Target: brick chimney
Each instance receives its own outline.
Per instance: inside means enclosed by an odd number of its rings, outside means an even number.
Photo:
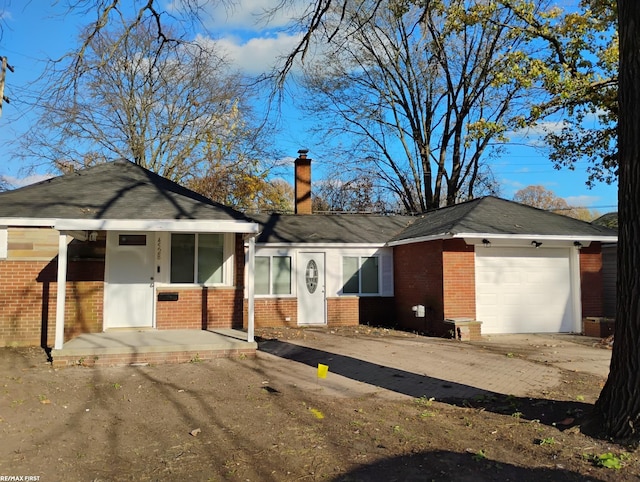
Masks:
[[[295,159],[294,167],[295,179],[295,214],[312,214],[311,185],[311,159],[307,158],[308,149],[300,149],[298,152],[298,158]]]

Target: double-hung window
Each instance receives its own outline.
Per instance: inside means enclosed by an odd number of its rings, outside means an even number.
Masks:
[[[291,272],[291,256],[255,256],[255,295],[288,295],[292,293]]]
[[[345,294],[371,295],[380,293],[380,279],[379,258],[375,256],[370,257],[346,256],[343,259],[343,284],[342,293]]]
[[[219,284],[223,282],[224,251],[224,234],[201,234],[173,233],[171,237],[170,283],[181,283],[202,284],[206,285]]]

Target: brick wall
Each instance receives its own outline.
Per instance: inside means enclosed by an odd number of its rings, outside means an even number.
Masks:
[[[2,260],[0,264],[0,346],[14,345],[25,346],[52,346],[54,341],[57,286],[57,261],[20,261]],[[104,287],[104,261],[73,261],[68,264],[65,316],[65,341],[81,333],[98,332],[102,330],[102,314]]]
[[[603,316],[603,285],[602,256],[601,243],[597,242],[593,242],[589,247],[581,249],[579,254],[580,264],[581,297],[583,317],[598,317]]]
[[[378,324],[389,323],[389,319],[393,319],[394,298],[362,297],[335,297],[326,299],[327,315],[327,326],[356,326],[363,323]],[[285,326],[294,327],[298,326],[297,312],[298,308],[297,298],[256,298],[254,303],[255,315],[254,323],[256,327],[281,327]],[[245,299],[245,315],[247,303]]]
[[[359,302],[361,298],[348,296],[350,297],[336,297],[327,299],[327,326],[357,326],[359,323]]]
[[[254,321],[255,327],[282,327],[286,326],[293,327],[297,327],[297,299],[293,298],[255,298],[254,303]],[[246,301],[245,303],[245,312],[246,310]],[[245,329],[247,324],[245,320]]]
[[[361,297],[359,300],[359,324],[377,326],[394,327],[396,323],[395,306],[395,299],[392,297]]]
[[[397,325],[403,328],[429,332],[429,321],[443,319],[443,259],[442,252],[444,243],[440,240],[402,245],[394,247],[394,274],[395,310]],[[425,306],[427,315],[423,318],[417,318],[411,308],[420,304]]]
[[[441,335],[444,319],[462,317],[475,319],[475,262],[474,247],[466,245],[463,240],[437,240],[398,246],[394,250],[394,269],[396,317],[399,327]],[[416,317],[411,308],[416,305],[425,305],[425,318]]]
[[[475,256],[474,246],[467,245],[462,239],[444,240],[443,261],[443,283],[444,305],[444,318],[466,318],[475,319],[476,315],[475,284]]]
[[[156,301],[156,329],[203,329],[226,328],[242,328],[242,290],[231,287],[211,288],[203,287],[175,288],[164,288],[156,290],[158,294],[167,293],[174,293],[178,295],[178,301]]]

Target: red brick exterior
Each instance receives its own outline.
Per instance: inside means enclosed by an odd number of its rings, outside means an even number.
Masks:
[[[597,242],[592,242],[589,247],[582,248],[579,255],[580,261],[580,277],[581,291],[582,313],[583,318],[588,317],[602,317],[604,312],[603,289],[603,279],[601,243]]]
[[[350,297],[336,297],[327,299],[327,326],[356,326],[360,323],[359,316],[359,301],[361,298],[348,296]]]
[[[444,318],[443,281],[443,240],[401,245],[394,248],[394,282],[396,322],[399,327],[425,332],[429,332],[429,323],[434,320],[440,320]],[[426,310],[426,316],[422,318],[417,318],[411,308],[416,305],[424,305]]]
[[[23,346],[52,346],[55,332],[57,259],[49,262],[43,261],[0,261],[0,346],[14,345]],[[84,261],[71,261],[68,266],[65,314],[65,341],[83,333],[102,332],[104,288],[104,261]]]
[[[444,319],[459,318],[469,318],[473,320],[476,316],[475,261],[475,253],[474,246],[468,245],[462,240],[445,240],[443,254],[443,277]]]
[[[178,295],[178,301],[156,301],[156,329],[204,329],[227,328],[240,328],[242,324],[242,299],[243,293],[241,289],[227,288],[190,287],[177,289],[169,288],[157,289],[157,294],[174,293]]]
[[[384,326],[392,326],[395,319],[395,299],[392,297],[361,297],[359,300],[359,324],[365,325]]]
[[[393,298],[347,296],[349,297],[335,297],[326,299],[327,317],[327,326],[356,326],[360,324],[380,324],[387,323],[394,315]],[[256,298],[254,304],[254,326],[263,328],[272,327],[294,327],[298,326],[297,312],[298,308],[297,298]],[[245,299],[245,329],[247,325],[247,303]]]
[[[256,327],[296,327],[298,322],[297,319],[297,299],[293,298],[256,298],[254,301],[254,323]],[[245,301],[245,327],[246,329],[248,319],[246,315],[247,305]]]

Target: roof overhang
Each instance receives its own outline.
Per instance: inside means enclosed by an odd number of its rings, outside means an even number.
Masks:
[[[385,243],[347,243],[343,242],[337,243],[324,242],[320,243],[292,242],[288,243],[282,242],[276,242],[272,243],[266,242],[256,242],[256,248],[280,248],[297,249],[295,248],[304,249],[324,249],[328,248],[339,249],[377,249],[389,246]]]
[[[454,235],[450,233],[442,233],[433,235],[402,239],[403,240],[392,241],[388,242],[387,246],[391,247],[409,244],[411,244],[432,241],[436,240],[449,239],[454,238]]]
[[[501,244],[503,245],[529,243],[534,240],[550,244],[579,242],[586,247],[590,242],[617,243],[617,236],[589,235],[549,235],[527,234],[507,234],[485,233],[443,233],[430,236],[412,238],[389,242],[387,246],[396,246],[436,240],[449,239],[464,239],[467,244],[483,244],[481,240],[488,240],[492,243]]]
[[[46,227],[50,227],[60,231],[82,231],[86,230],[105,231],[125,231],[190,232],[240,233],[255,234],[259,232],[260,225],[252,222],[235,220],[168,220],[160,219],[156,220],[138,219],[60,219],[16,218],[0,218],[0,226]]]

